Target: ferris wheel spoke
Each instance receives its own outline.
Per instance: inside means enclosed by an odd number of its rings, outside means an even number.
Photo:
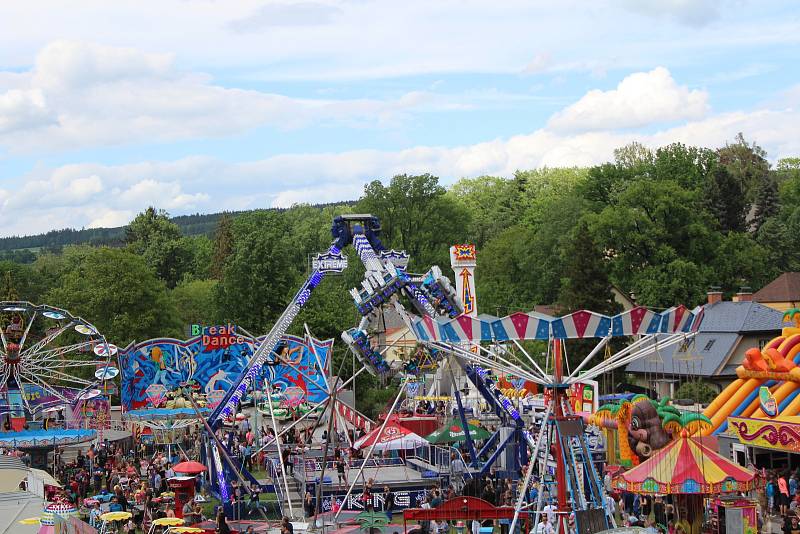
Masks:
[[[8,344],[5,335],[4,330],[1,326],[0,329],[0,340],[2,343],[3,348],[4,352],[8,352]]]
[[[91,348],[94,344],[90,341],[84,341],[84,342],[43,350],[36,351],[35,353],[28,353],[27,351],[22,355],[28,358],[45,359],[54,356],[58,356],[69,353],[78,352],[86,348]]]
[[[72,375],[66,374],[51,368],[47,368],[25,367],[26,374],[32,374],[46,378],[79,384],[90,385],[95,382],[88,380]]]
[[[61,328],[47,335],[43,338],[32,345],[27,349],[21,352],[21,356],[25,356],[38,351],[49,344],[55,339],[68,329],[76,324],[76,321],[72,320]]]
[[[23,334],[20,340],[19,345],[19,350],[22,351],[26,340],[30,330],[38,314],[38,311],[34,311],[34,312],[30,319],[29,319]]]
[[[37,375],[31,373],[23,372],[22,371],[21,375],[25,378],[31,382],[40,385],[44,389],[48,391],[55,396],[65,402],[69,402],[67,398],[48,383],[40,379]]]
[[[37,361],[26,364],[23,365],[49,369],[53,368],[58,369],[58,368],[79,367],[92,367],[105,366],[107,361],[84,360],[50,359],[43,361]]]

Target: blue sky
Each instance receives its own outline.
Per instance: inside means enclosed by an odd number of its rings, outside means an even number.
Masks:
[[[389,2],[366,0],[163,0],[159,2],[85,0],[71,3],[35,1],[0,3],[0,235],[28,234],[57,228],[122,225],[151,203],[174,214],[265,207],[357,198],[365,182],[403,172],[433,172],[447,185],[464,176],[510,175],[517,169],[562,165],[589,165],[611,159],[614,148],[636,140],[653,147],[676,141],[717,147],[741,132],[766,148],[772,160],[800,154],[800,12],[794,2],[671,0],[563,1],[559,2],[454,0]]]

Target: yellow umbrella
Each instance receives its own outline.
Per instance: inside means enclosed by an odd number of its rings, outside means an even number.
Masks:
[[[199,533],[204,532],[204,529],[196,527],[184,526],[176,526],[168,529],[168,533]]]
[[[184,519],[175,517],[163,517],[165,518],[160,518],[153,521],[152,524],[156,526],[180,526],[185,523]]]
[[[19,524],[28,525],[33,525],[40,524],[40,520],[37,516],[32,518],[28,518],[18,521]]]
[[[123,521],[131,518],[132,514],[129,512],[118,511],[116,512],[108,512],[101,515],[100,518],[101,521],[106,522]]]

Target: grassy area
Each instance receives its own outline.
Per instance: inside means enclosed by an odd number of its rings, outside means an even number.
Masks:
[[[254,479],[260,480],[269,479],[269,475],[267,471],[260,469],[256,469],[249,472],[253,475]]]

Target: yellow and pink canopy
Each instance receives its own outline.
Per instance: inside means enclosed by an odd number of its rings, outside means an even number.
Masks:
[[[708,494],[731,493],[752,490],[758,483],[755,473],[736,464],[707,447],[701,440],[688,437],[687,431],[682,431],[680,437],[663,448],[646,461],[614,478],[614,487],[620,490],[643,494]]]

